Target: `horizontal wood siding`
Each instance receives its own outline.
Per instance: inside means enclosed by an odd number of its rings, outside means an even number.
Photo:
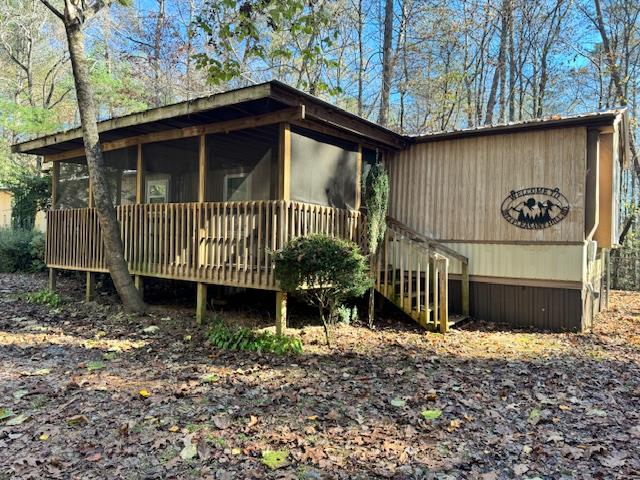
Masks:
[[[580,242],[584,241],[584,204],[587,140],[585,127],[577,127],[485,136],[414,144],[405,150],[395,153],[388,162],[391,180],[390,215],[424,235],[440,240],[487,242]],[[569,201],[570,211],[566,218],[554,226],[540,230],[530,230],[519,228],[507,222],[501,215],[501,204],[511,191],[531,187],[559,188]]]
[[[362,242],[362,218],[359,212],[290,201],[251,201],[241,202],[149,204],[123,205],[117,207],[125,256],[132,274],[233,286],[277,290],[272,265],[272,252],[282,248],[290,239],[315,233],[320,233]],[[105,272],[107,268],[96,209],[49,210],[47,220],[46,264],[52,268]]]
[[[567,289],[509,285],[504,285],[476,282],[471,281],[470,286],[470,314],[475,318],[522,328],[530,328],[554,331],[580,331],[587,327],[582,324],[583,307],[582,294],[581,289]],[[453,305],[460,299],[460,281],[452,280],[449,283],[449,304]]]

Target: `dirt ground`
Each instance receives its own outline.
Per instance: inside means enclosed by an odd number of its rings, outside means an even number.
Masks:
[[[381,319],[374,332],[362,326],[341,326],[335,335],[337,345],[330,350],[323,346],[321,329],[315,325],[291,330],[304,341],[304,354],[290,357],[216,350],[206,343],[204,329],[195,325],[192,309],[157,308],[147,317],[126,316],[106,296],[98,303],[83,304],[81,285],[71,278],[58,282],[68,302],[56,309],[25,302],[24,293],[45,288],[44,275],[0,274],[0,479],[63,478],[155,479],[166,478],[241,479],[262,478],[299,479],[343,478],[448,479],[495,479],[512,478],[571,479],[640,478],[640,294],[612,293],[612,308],[597,319],[593,334],[558,334],[512,331],[479,321],[445,336],[421,331],[397,319]],[[226,315],[252,316],[252,312],[227,311]]]

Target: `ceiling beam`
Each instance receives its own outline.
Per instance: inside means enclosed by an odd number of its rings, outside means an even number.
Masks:
[[[294,123],[304,120],[306,114],[304,105],[297,106],[259,115],[195,126],[150,133],[101,143],[102,149],[105,152],[142,144],[173,140],[194,137],[205,134],[226,133],[233,131],[253,128],[286,122]],[[66,160],[72,158],[85,156],[85,148],[78,148],[64,152],[44,156],[45,162]]]

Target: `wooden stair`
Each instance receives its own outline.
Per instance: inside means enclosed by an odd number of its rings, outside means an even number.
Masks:
[[[375,261],[376,290],[425,329],[446,333],[452,327],[469,318],[469,291],[468,258],[418,233],[392,218],[387,218],[388,227],[384,241]],[[459,310],[455,315],[449,312],[448,282],[449,276],[449,265],[452,260],[460,263],[462,272],[462,286]]]

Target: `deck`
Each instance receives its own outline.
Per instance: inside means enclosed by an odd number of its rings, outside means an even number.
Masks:
[[[274,276],[272,254],[293,238],[318,233],[344,238],[361,244],[363,239],[362,216],[359,212],[293,201],[276,200],[268,201],[143,204],[120,205],[116,207],[126,259],[131,273],[136,275],[230,286],[272,290],[279,290]],[[92,208],[50,210],[47,215],[46,263],[50,268],[76,270],[91,272],[108,272],[96,209]]]

